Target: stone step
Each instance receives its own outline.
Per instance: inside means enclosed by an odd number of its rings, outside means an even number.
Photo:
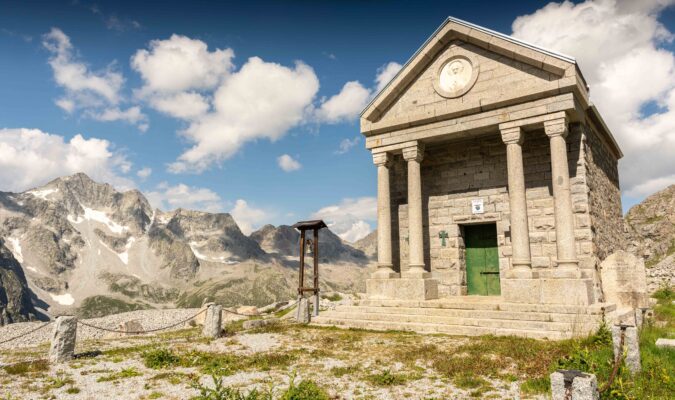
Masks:
[[[507,329],[541,331],[575,332],[577,334],[584,334],[594,330],[598,323],[593,322],[554,322],[488,318],[472,317],[452,317],[417,314],[379,313],[358,312],[350,311],[339,311],[337,310],[324,313],[326,318],[345,321],[356,320],[364,321],[393,322],[393,323],[404,322],[409,323],[434,324],[456,326],[475,327],[493,329]]]
[[[555,304],[544,304],[510,303],[504,302],[500,297],[478,296],[460,296],[453,298],[447,298],[435,300],[418,301],[414,300],[381,300],[373,299],[359,300],[358,306],[389,307],[423,308],[446,309],[485,310],[503,311],[524,312],[538,312],[562,314],[577,314],[600,315],[614,311],[616,308],[615,304],[605,303],[598,303],[588,306],[582,306]]]
[[[385,331],[390,330],[413,331],[419,333],[425,333],[429,334],[438,333],[451,335],[472,336],[488,335],[505,336],[516,336],[538,339],[561,340],[573,337],[573,332],[563,331],[546,331],[508,328],[494,328],[470,326],[427,323],[419,323],[395,321],[378,321],[353,319],[345,320],[324,315],[314,318],[311,324],[321,326],[334,326],[342,328],[352,328]]]
[[[543,312],[532,312],[493,310],[471,310],[456,308],[427,308],[393,307],[353,306],[338,306],[334,311],[344,312],[386,314],[421,315],[444,317],[452,317],[513,320],[549,322],[565,322],[569,323],[588,322],[596,322],[601,320],[602,316],[597,314],[575,314]]]

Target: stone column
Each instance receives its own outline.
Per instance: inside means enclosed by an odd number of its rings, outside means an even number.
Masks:
[[[53,364],[63,363],[68,361],[73,358],[76,343],[77,323],[77,318],[73,316],[60,316],[56,318],[54,329],[52,330],[51,344],[49,354],[49,362]]]
[[[390,186],[390,175],[391,155],[386,152],[381,153],[374,153],[373,158],[378,170],[377,213],[378,217],[377,236],[377,246],[378,266],[377,271],[373,274],[373,278],[391,278],[400,276],[393,270],[392,255],[391,211]]]
[[[579,278],[580,274],[576,252],[574,229],[574,221],[570,189],[570,182],[566,140],[568,132],[567,122],[565,117],[544,122],[545,131],[550,140],[552,175],[552,183],[554,200],[557,255],[557,268],[553,276],[560,278]]]
[[[421,143],[417,145],[403,149],[403,157],[407,161],[408,175],[408,218],[409,240],[409,269],[401,274],[406,277],[415,278],[425,278],[429,277],[429,273],[425,271],[424,266],[423,222],[422,209],[421,170],[421,164],[424,154],[424,147]]]
[[[206,337],[211,338],[216,338],[220,337],[222,330],[222,305],[211,304],[206,308],[203,330],[202,334]]]
[[[522,155],[522,145],[524,137],[521,127],[516,127],[501,130],[502,139],[507,148],[508,189],[510,208],[510,222],[512,253],[511,263],[513,268],[508,272],[507,277],[512,278],[525,279],[532,278],[529,232],[523,162]]]

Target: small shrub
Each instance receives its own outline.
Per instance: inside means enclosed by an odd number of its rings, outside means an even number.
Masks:
[[[198,382],[192,384],[192,387],[200,392],[200,394],[192,399],[195,400],[272,400],[273,398],[271,392],[265,393],[260,392],[255,389],[247,393],[244,393],[237,389],[224,386],[221,377],[212,376],[213,384],[214,388],[210,388]]]
[[[370,383],[379,386],[386,386],[399,385],[405,383],[406,379],[404,375],[392,373],[390,370],[385,370],[378,374],[368,375],[367,379]]]
[[[340,294],[336,293],[334,293],[329,296],[322,296],[322,298],[330,301],[335,302],[342,300],[343,298]]]
[[[284,392],[280,398],[280,400],[330,400],[330,398],[326,391],[320,387],[314,382],[310,380],[303,380],[296,386],[293,379],[291,380],[289,388]]]
[[[26,362],[22,362],[6,366],[2,368],[10,375],[25,375],[31,373],[45,372],[49,370],[49,363],[45,360],[36,360],[38,361]]]
[[[72,387],[67,388],[65,392],[68,394],[76,394],[80,393],[80,389],[76,387],[72,386]]]
[[[142,355],[143,360],[146,367],[154,369],[161,369],[177,365],[180,361],[180,358],[171,351],[165,348],[156,349],[144,352]]]
[[[58,373],[56,376],[48,378],[47,381],[48,382],[50,387],[53,388],[57,389],[66,386],[66,385],[74,383],[73,379],[67,376],[62,373]]]
[[[101,382],[116,381],[120,379],[124,379],[143,375],[134,368],[130,367],[131,368],[126,368],[116,372],[106,375],[102,376],[97,379],[97,382]]]

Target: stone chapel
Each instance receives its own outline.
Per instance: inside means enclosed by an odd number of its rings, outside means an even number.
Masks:
[[[592,330],[614,306],[604,300],[597,266],[623,244],[623,225],[617,164],[623,153],[589,97],[589,89],[575,59],[451,17],[440,26],[364,110],[359,124],[377,169],[378,239],[377,269],[367,281],[367,299],[350,309],[337,310],[324,317],[324,322],[361,327],[471,334],[516,334],[535,337],[567,337]]]

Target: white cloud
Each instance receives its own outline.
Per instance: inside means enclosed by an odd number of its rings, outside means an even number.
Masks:
[[[675,55],[661,45],[674,39],[672,33],[657,20],[663,8],[674,5],[672,0],[656,1],[631,1],[589,0],[583,3],[551,3],[532,14],[519,17],[513,23],[514,36],[576,57],[591,89],[591,99],[598,107],[626,155],[620,162],[621,184],[626,194],[633,196],[644,196],[675,182],[675,164],[672,160],[675,152]],[[648,115],[644,114],[643,107],[654,104],[657,111]]]
[[[356,118],[371,99],[371,91],[363,86],[357,81],[350,81],[345,84],[339,93],[331,97],[323,103],[317,111],[317,117],[321,122],[330,123],[338,123],[347,120],[352,120]]]
[[[85,115],[104,121],[122,121],[137,125],[142,131],[148,128],[147,118],[141,111],[139,107],[132,107],[122,111],[118,105],[122,100],[120,92],[124,83],[123,75],[114,69],[112,64],[102,71],[91,71],[87,65],[77,59],[75,50],[68,36],[58,28],[52,28],[50,32],[44,35],[42,44],[51,54],[49,64],[53,70],[55,83],[64,89],[65,95],[54,101],[56,105],[70,114],[79,109],[85,110]]]
[[[206,43],[200,40],[192,39],[181,35],[173,34],[168,40],[154,40],[149,43],[149,50],[138,50],[131,59],[131,66],[142,75],[144,86],[140,93],[150,93],[154,92],[167,93],[174,93],[196,89],[212,89],[218,86],[233,68],[234,52],[230,49],[220,49],[210,52]]]
[[[148,120],[146,115],[142,113],[141,109],[137,105],[124,110],[116,107],[105,109],[99,112],[91,111],[87,112],[86,114],[99,121],[124,121],[137,126],[143,132],[147,130],[148,126]]]
[[[377,74],[375,79],[376,85],[375,93],[379,93],[396,75],[403,67],[401,64],[394,62],[389,62],[378,69]]]
[[[277,158],[278,165],[283,171],[288,172],[299,170],[302,166],[298,161],[294,159],[288,154],[284,154]]]
[[[136,175],[142,179],[145,179],[149,177],[152,173],[152,169],[148,167],[145,167],[137,171]]]
[[[354,199],[350,198],[343,199],[339,204],[324,207],[312,214],[311,218],[323,219],[327,224],[331,230],[344,240],[354,242],[366,236],[372,229],[368,221],[375,221],[377,217],[377,200],[373,197],[363,197]]]
[[[390,62],[378,68],[375,79],[376,86],[371,89],[365,87],[357,81],[351,81],[346,83],[339,93],[324,101],[316,111],[316,118],[319,122],[332,124],[356,119],[362,111],[372,99],[398,72],[403,67],[395,62]]]
[[[76,60],[73,51],[73,47],[69,38],[64,32],[57,28],[53,28],[50,32],[43,36],[43,46],[52,53],[49,63],[53,70],[55,82],[73,94],[81,92],[94,94],[102,97],[112,104],[119,102],[119,91],[124,81],[121,73],[108,69],[97,73],[91,72],[85,64]]]
[[[113,146],[109,141],[95,138],[86,139],[78,134],[67,142],[61,135],[50,134],[37,129],[0,129],[0,191],[21,191],[41,185],[57,177],[83,172],[96,180],[110,183],[120,189],[127,189],[134,186],[133,182],[119,173],[129,170],[131,164],[124,155],[113,150]]]
[[[172,186],[165,182],[157,185],[156,189],[145,194],[152,206],[164,210],[173,210],[179,208],[212,212],[220,212],[223,208],[223,203],[219,195],[208,188],[192,187],[182,183]]]
[[[226,79],[214,94],[213,111],[194,121],[182,134],[196,144],[180,156],[178,161],[170,165],[169,171],[176,173],[188,171],[201,172],[212,164],[228,158],[235,154],[244,143],[260,139],[276,140],[285,135],[287,131],[302,122],[319,87],[319,82],[312,68],[300,62],[291,68],[274,63],[268,63],[257,57],[252,57],[236,72]]]
[[[360,142],[360,136],[356,136],[352,139],[350,139],[346,138],[341,141],[339,145],[339,149],[335,151],[335,154],[344,154],[348,152],[352,148]]]
[[[180,92],[182,93],[161,95],[157,94],[152,96],[149,100],[151,106],[155,109],[168,115],[176,118],[189,120],[194,119],[203,115],[209,110],[209,104],[206,98],[199,93],[191,92]]]
[[[237,199],[234,206],[230,211],[230,213],[237,223],[242,232],[248,236],[255,229],[270,221],[271,215],[268,211],[250,206],[244,199]]]

